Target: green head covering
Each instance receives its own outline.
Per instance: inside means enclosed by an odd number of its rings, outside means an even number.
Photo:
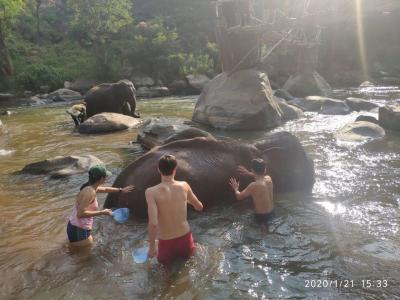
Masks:
[[[90,183],[94,183],[101,179],[101,178],[109,176],[113,174],[105,168],[105,167],[101,165],[97,165],[92,167],[89,169],[89,181]]]

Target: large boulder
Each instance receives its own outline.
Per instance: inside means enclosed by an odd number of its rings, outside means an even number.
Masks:
[[[396,104],[394,105],[388,105],[379,108],[379,122],[381,126],[387,129],[398,131],[400,131],[400,104]]]
[[[359,87],[362,88],[369,87],[373,87],[375,86],[374,83],[373,83],[369,81],[365,81],[361,83]]]
[[[272,90],[269,83],[267,75],[265,73],[252,69],[241,70],[229,75],[225,73],[220,74],[210,81],[201,94],[196,104],[193,115],[193,120],[200,123],[216,128],[228,130],[258,130],[275,127],[281,124],[282,119],[281,115],[281,111],[272,94]]]
[[[283,121],[288,121],[292,120],[297,119],[304,115],[303,111],[299,108],[295,106],[288,104],[284,99],[277,97],[275,97],[276,102],[277,101],[280,108],[282,112],[282,117]]]
[[[190,120],[175,118],[156,117],[145,120],[139,130],[137,138],[137,142],[142,144],[145,148],[150,149],[154,147],[174,141],[184,139],[188,139],[196,137],[201,137],[214,138],[211,134],[200,129],[194,127]]]
[[[149,87],[142,86],[137,89],[136,96],[139,97],[147,98],[164,97],[170,95],[170,92],[168,88],[159,86]]]
[[[350,97],[345,100],[346,103],[352,111],[368,111],[380,106],[376,104],[360,98],[356,98]]]
[[[68,89],[60,89],[58,90],[53,92],[48,95],[49,98],[56,102],[61,102],[78,101],[83,100],[83,98],[81,94],[79,92]]]
[[[350,113],[351,111],[349,107],[345,102],[341,100],[331,99],[327,99],[323,102],[320,113],[328,115],[345,115]]]
[[[203,92],[202,91],[206,85],[210,82],[210,77],[209,79],[206,75],[198,74],[190,74],[185,77],[187,81],[189,86],[190,86],[199,92]]]
[[[40,96],[33,96],[27,99],[27,101],[28,105],[33,106],[43,105],[46,104],[51,101],[51,100],[39,97]]]
[[[284,99],[288,101],[294,100],[296,98],[292,96],[294,95],[292,95],[287,91],[282,89],[278,89],[274,91],[274,96],[277,97]]]
[[[393,77],[385,76],[379,79],[381,80],[379,80],[382,84],[389,85],[393,85],[397,86],[400,85],[400,77]]]
[[[0,115],[5,116],[9,116],[13,114],[15,114],[15,112],[7,110],[2,110],[1,112],[0,110]]]
[[[0,101],[6,101],[14,98],[15,96],[13,94],[9,93],[0,93]]]
[[[26,90],[26,91],[23,92],[23,94],[24,98],[28,98],[34,96],[34,93],[31,91]]]
[[[291,105],[297,106],[298,107],[305,111],[319,112],[320,111],[323,104],[326,100],[331,98],[329,98],[320,96],[308,96],[305,98],[295,98],[294,100],[287,102]]]
[[[115,113],[101,113],[93,116],[88,119],[84,122],[79,125],[78,128],[79,133],[88,134],[105,133],[110,132],[114,132],[128,129],[140,126],[141,120],[139,119],[124,115]]]
[[[362,121],[370,122],[376,124],[380,125],[379,124],[379,122],[375,117],[366,115],[361,115],[356,118],[355,122]]]
[[[306,72],[295,75],[290,76],[282,88],[287,91],[292,95],[296,97],[305,97],[310,95],[329,96],[332,92],[332,88],[324,78],[317,72],[313,71],[314,72]]]
[[[65,88],[80,92],[80,93],[84,94],[92,88],[98,84],[98,81],[90,79],[82,78],[81,78],[69,83],[65,84],[64,85]]]
[[[350,113],[350,109],[344,101],[323,96],[308,96],[305,98],[296,98],[293,100],[288,102],[288,104],[296,106],[300,108],[305,111],[320,112],[318,113],[333,115],[342,114],[346,114]]]
[[[196,92],[192,90],[194,89],[188,85],[187,81],[182,79],[177,79],[179,80],[175,80],[168,85],[168,87],[171,93],[176,95],[177,94],[191,94]]]
[[[43,85],[39,87],[39,92],[44,93],[49,93],[50,91],[50,86],[46,85]]]
[[[339,130],[335,135],[337,139],[342,141],[357,142],[361,142],[366,141],[377,138],[381,138],[385,136],[385,130],[378,125],[370,122],[362,121],[359,121],[348,124]]]
[[[26,165],[20,172],[25,173],[37,175],[45,174],[50,176],[50,178],[58,178],[67,177],[76,174],[84,173],[88,171],[92,166],[103,164],[103,162],[96,157],[92,155],[83,155],[81,156],[59,156],[54,158],[41,161]]]
[[[136,75],[132,76],[131,80],[134,84],[136,87],[151,86],[155,85],[155,81],[150,77],[146,75]]]

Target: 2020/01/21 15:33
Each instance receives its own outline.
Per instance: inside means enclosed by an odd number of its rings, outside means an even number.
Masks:
[[[324,280],[320,279],[322,280],[305,280],[305,287],[308,288],[333,288],[331,287],[340,288],[353,288],[357,286],[358,286],[357,281],[353,280],[344,279],[340,280]],[[388,287],[388,280],[370,280],[364,279],[359,281],[359,286],[363,288],[384,288]]]

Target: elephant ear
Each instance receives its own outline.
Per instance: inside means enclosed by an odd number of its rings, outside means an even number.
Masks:
[[[124,81],[120,81],[116,83],[115,83],[112,85],[113,89],[122,90],[128,87],[128,86]]]
[[[125,101],[126,95],[127,94],[129,93],[127,91],[129,88],[126,83],[122,82],[116,82],[118,83],[114,83],[111,85],[112,93],[119,99]]]
[[[136,89],[132,81],[125,79],[119,81],[115,84],[117,84],[121,86],[127,87],[131,89],[135,92],[136,92]]]

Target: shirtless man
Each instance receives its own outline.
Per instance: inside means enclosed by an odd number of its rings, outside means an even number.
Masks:
[[[272,181],[270,177],[266,175],[266,167],[265,162],[261,159],[253,159],[251,163],[252,172],[254,173],[255,177],[255,181],[250,184],[241,192],[239,192],[239,182],[234,178],[230,178],[230,185],[234,191],[236,196],[237,200],[242,200],[251,196],[252,197],[255,211],[255,218],[256,222],[261,223],[265,223],[271,219],[273,215],[273,185]]]
[[[150,245],[149,252],[149,257],[155,257],[157,253],[155,245],[156,236],[158,231],[159,242],[158,245],[158,261],[164,265],[168,264],[178,257],[188,258],[194,253],[195,246],[190,228],[187,219],[187,203],[191,204],[197,211],[202,211],[203,207],[202,203],[196,197],[188,183],[183,181],[175,181],[175,177],[177,166],[177,161],[175,157],[171,155],[164,155],[159,161],[158,169],[161,175],[161,183],[155,186],[148,188],[145,193],[148,207],[148,229]]]

